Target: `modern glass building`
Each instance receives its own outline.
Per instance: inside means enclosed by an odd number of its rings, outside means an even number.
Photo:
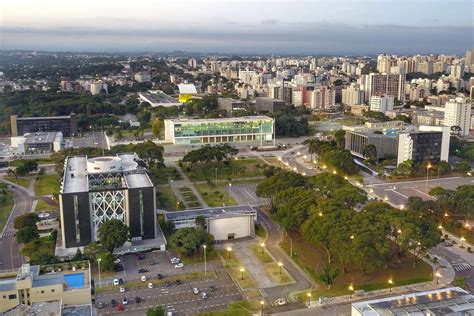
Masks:
[[[274,120],[266,116],[247,116],[245,117],[206,119],[175,119],[165,120],[165,139],[174,144],[196,144],[219,143],[254,142],[256,141],[265,142],[272,141],[274,137]]]

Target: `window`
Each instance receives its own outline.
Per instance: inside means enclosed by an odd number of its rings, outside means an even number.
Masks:
[[[10,294],[8,297],[10,300],[18,298],[17,297],[17,295],[15,294]]]
[[[41,294],[44,294],[44,290],[41,290]]]
[[[55,292],[55,289],[51,289],[51,292]]]

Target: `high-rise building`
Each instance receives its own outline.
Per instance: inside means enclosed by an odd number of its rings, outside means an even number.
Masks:
[[[472,66],[470,65],[474,64],[474,48],[470,48],[472,49],[467,50],[465,56],[465,64],[468,66]]]
[[[384,95],[382,96],[372,96],[370,100],[370,110],[372,111],[385,113],[387,111],[392,111],[394,107],[394,97],[390,95]]]
[[[108,94],[108,88],[107,83],[106,83],[101,80],[96,80],[90,83],[90,90],[92,95],[97,95],[103,93]]]
[[[196,68],[197,64],[197,63],[196,59],[192,58],[191,57],[188,61],[188,63],[187,63],[189,67],[194,68]]]
[[[315,89],[312,93],[313,93],[312,100],[311,105],[312,103],[312,109],[317,110],[326,110],[330,109],[335,106],[335,90],[331,87],[326,86],[322,86],[320,87]]]
[[[143,71],[136,73],[134,76],[134,80],[140,83],[149,82],[151,81],[151,76],[148,72],[144,71]]]
[[[356,104],[360,104],[364,103],[365,97],[365,91],[362,90],[354,85],[350,85],[352,86],[342,89],[342,103],[347,106],[352,106]]]
[[[457,65],[452,65],[450,68],[450,77],[459,79],[463,77],[464,73],[464,65],[462,64],[455,64]]]
[[[405,101],[405,75],[401,74],[384,74],[370,73],[367,78],[366,87],[367,97],[369,100],[372,96],[376,96],[389,95],[394,96],[397,100],[401,101]]]
[[[444,125],[449,127],[458,126],[460,129],[460,135],[465,136],[469,135],[470,124],[471,116],[471,104],[464,95],[460,95],[455,98],[450,100],[445,104],[445,108]]]

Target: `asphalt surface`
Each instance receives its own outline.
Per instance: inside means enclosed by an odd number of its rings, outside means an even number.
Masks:
[[[13,226],[15,217],[31,212],[33,202],[33,198],[28,194],[27,190],[19,186],[9,184],[9,190],[13,193],[14,201],[14,206],[12,213],[7,222],[2,237],[1,235],[0,244],[1,249],[0,254],[0,270],[5,270],[18,269],[25,260],[19,253],[19,245],[14,237],[15,231]],[[1,177],[0,181],[5,182]]]
[[[474,260],[470,260],[466,255],[464,257],[455,252],[461,251],[467,251],[465,250],[455,248],[458,246],[445,247],[443,243],[442,243],[435,247],[429,250],[431,254],[445,258],[453,267],[456,275],[456,277],[464,277],[466,286],[472,291],[474,291]]]
[[[106,142],[105,132],[97,131],[94,131],[90,132],[85,132],[82,137],[76,137],[72,138],[73,147],[76,148],[88,147],[99,148],[108,149],[107,140]]]
[[[256,190],[257,184],[240,184],[238,185],[232,185],[232,187],[228,186],[227,185],[226,189],[236,201],[238,201],[238,205],[245,205],[258,206],[265,205],[269,203],[269,199],[259,197],[255,194]]]

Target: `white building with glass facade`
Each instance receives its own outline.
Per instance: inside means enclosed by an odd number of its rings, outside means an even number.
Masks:
[[[165,120],[165,140],[174,144],[197,144],[220,143],[255,142],[271,142],[274,138],[274,119],[266,116],[244,116],[246,117],[224,118],[200,119],[173,119]]]

